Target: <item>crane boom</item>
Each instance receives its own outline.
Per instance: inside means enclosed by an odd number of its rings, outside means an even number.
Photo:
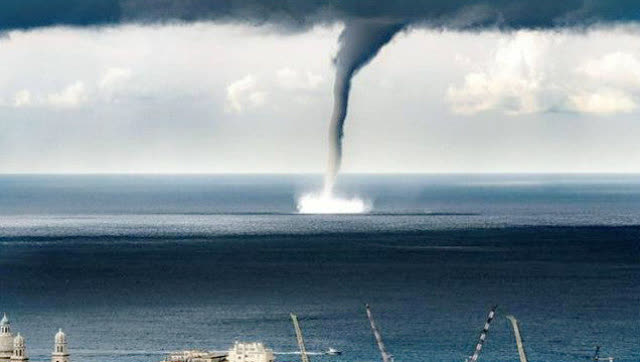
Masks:
[[[519,354],[520,362],[528,362],[527,359],[522,340],[519,327],[518,322],[514,316],[510,315],[509,314],[506,318],[511,322],[513,329]]]
[[[490,324],[494,318],[497,305],[494,305],[491,309],[488,316],[487,320],[482,331],[478,342],[472,356],[468,361],[473,362],[477,361],[480,353],[482,349],[484,343],[486,339]]]
[[[382,362],[393,362],[393,357],[387,352],[385,347],[380,333],[376,325],[371,312],[370,308],[368,304],[366,304],[366,312],[374,335],[379,349],[382,356]]]
[[[290,315],[293,322],[297,340],[298,345],[300,350],[301,358],[301,362],[310,362],[309,358],[307,354],[302,333],[299,325],[297,316],[295,314],[291,313]]]

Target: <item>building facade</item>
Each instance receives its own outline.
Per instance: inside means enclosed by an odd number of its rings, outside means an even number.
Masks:
[[[68,351],[67,341],[65,333],[61,329],[55,334],[54,349],[52,355],[51,362],[70,362],[70,355]]]
[[[234,346],[229,351],[227,358],[229,362],[274,362],[275,360],[274,354],[272,350],[264,347],[263,343],[245,343],[235,342]]]
[[[0,362],[5,362],[10,361],[11,357],[13,354],[14,337],[11,331],[10,321],[5,313],[0,321]]]
[[[161,362],[227,362],[226,355],[227,354],[215,352],[210,352],[194,350],[185,350],[187,351],[175,352],[170,354]]]
[[[13,353],[10,359],[11,362],[22,362],[30,360],[27,355],[26,348],[25,339],[18,333],[16,337],[14,338],[13,343]]]

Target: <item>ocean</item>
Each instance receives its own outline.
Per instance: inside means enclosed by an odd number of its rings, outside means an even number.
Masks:
[[[602,346],[602,356],[614,356],[616,361],[640,361],[640,175],[342,175],[336,191],[345,197],[363,199],[371,208],[366,214],[334,215],[308,215],[297,213],[297,199],[321,188],[321,175],[0,175],[0,311],[9,314],[12,330],[25,336],[31,361],[49,361],[57,328],[66,331],[73,362],[158,362],[170,351],[186,349],[226,350],[236,341],[261,341],[278,353],[277,361],[299,361],[290,311],[298,315],[312,362],[381,361],[365,312],[364,303],[370,304],[386,345],[397,362],[462,361],[472,353],[492,304],[498,306],[480,361],[518,361],[515,341],[506,315],[518,317],[529,361],[590,361],[596,346]],[[339,357],[320,354],[330,347],[344,351]]]

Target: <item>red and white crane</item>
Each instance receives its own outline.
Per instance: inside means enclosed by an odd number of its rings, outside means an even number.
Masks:
[[[495,304],[491,309],[488,316],[487,320],[481,333],[480,337],[473,354],[467,361],[470,362],[476,362],[478,359],[484,343],[486,339],[489,328],[491,323],[494,318],[497,306]]]

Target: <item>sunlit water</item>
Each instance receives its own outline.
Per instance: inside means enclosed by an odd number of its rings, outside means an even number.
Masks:
[[[297,361],[295,336],[287,313],[298,313],[309,350],[315,353],[334,347],[344,351],[343,356],[312,355],[312,361],[380,361],[364,312],[364,302],[370,302],[388,348],[398,362],[461,361],[472,352],[491,304],[500,305],[480,360],[517,361],[517,352],[505,315],[514,314],[520,320],[530,361],[588,361],[596,345],[603,345],[603,355],[613,355],[617,361],[640,361],[637,339],[640,327],[640,176],[493,175],[459,176],[348,176],[341,179],[336,192],[344,198],[363,202],[365,212],[347,214],[344,210],[359,210],[352,204],[333,209],[319,201],[315,212],[304,214],[299,201],[320,188],[321,176],[0,176],[0,310],[8,311],[14,331],[23,332],[32,361],[47,361],[58,326],[67,330],[73,361],[100,362],[159,361],[167,351],[188,348],[225,350],[236,340],[262,341],[279,353],[278,361]],[[340,211],[340,215],[321,213],[318,209]]]

